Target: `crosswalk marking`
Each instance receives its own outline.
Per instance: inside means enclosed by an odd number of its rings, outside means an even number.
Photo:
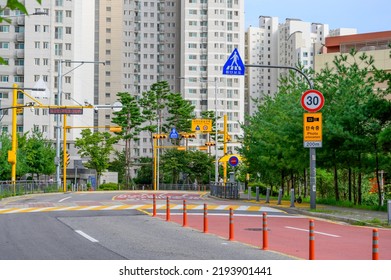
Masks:
[[[64,206],[42,207],[9,208],[0,209],[0,214],[32,213],[62,211],[98,211],[121,210],[153,210],[153,204],[139,204],[135,205],[125,204],[120,204],[118,205],[105,205],[83,206]],[[231,208],[236,211],[261,212],[283,212],[283,211],[269,207],[259,206],[233,205],[207,205],[208,211],[228,210]],[[196,204],[194,205],[187,205],[187,210],[203,210],[204,206]],[[171,210],[183,210],[183,204],[171,204],[170,207]],[[160,204],[156,205],[156,210],[166,210],[166,204]]]

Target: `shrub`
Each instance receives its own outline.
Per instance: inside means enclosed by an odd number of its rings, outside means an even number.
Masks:
[[[105,184],[101,184],[98,188],[98,190],[107,191],[114,190],[118,190],[120,189],[118,184],[116,183],[103,183]]]

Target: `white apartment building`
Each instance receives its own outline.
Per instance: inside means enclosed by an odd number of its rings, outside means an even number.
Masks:
[[[241,134],[240,123],[244,118],[244,77],[222,76],[222,68],[232,51],[236,48],[240,51],[244,51],[244,2],[237,0],[226,0],[146,1],[122,1],[115,7],[110,0],[102,0],[98,6],[99,22],[99,50],[97,59],[106,62],[105,69],[100,68],[99,93],[94,100],[96,104],[113,104],[116,100],[116,92],[128,92],[137,96],[150,89],[151,85],[159,81],[168,81],[173,92],[179,92],[195,106],[196,117],[200,117],[201,111],[215,111],[217,105],[218,119],[218,130],[223,130],[223,115],[228,114],[228,129],[233,139],[237,139]],[[131,157],[152,157],[153,153],[151,143],[152,139],[148,133],[141,133],[139,140],[132,145]],[[112,115],[111,110],[99,110],[95,118],[95,124],[101,126],[109,126]],[[190,144],[195,145],[204,145],[207,135],[200,135]],[[237,143],[230,145],[229,150],[233,150]]]
[[[228,115],[228,130],[234,142],[242,134],[240,126],[244,119],[244,76],[222,76],[222,68],[231,53],[236,47],[244,57],[244,2],[239,0],[160,0],[156,1],[110,0],[85,0],[81,1],[61,0],[43,0],[41,6],[34,0],[25,0],[28,11],[44,11],[49,15],[31,16],[18,15],[9,10],[9,15],[15,18],[12,24],[1,23],[0,32],[0,55],[9,61],[8,65],[0,67],[1,85],[9,87],[16,81],[20,87],[33,87],[44,82],[48,89],[46,96],[40,96],[39,100],[45,104],[57,104],[59,61],[63,61],[61,70],[61,105],[75,105],[89,103],[96,105],[111,105],[117,100],[117,92],[125,92],[137,96],[150,89],[151,85],[159,81],[168,81],[173,92],[179,92],[195,106],[196,116],[200,117],[202,111],[218,111],[218,131],[223,130],[223,115]],[[57,121],[55,115],[49,115],[48,110],[36,108],[32,111],[26,108],[23,115],[18,115],[18,132],[24,132],[34,129],[44,132],[44,136],[55,141]],[[67,126],[89,126],[110,127],[113,111],[109,109],[100,109],[96,112],[84,108],[84,114],[67,118]],[[142,133],[139,140],[132,145],[131,157],[151,157],[153,152],[149,133]],[[72,143],[80,134],[81,128],[67,130],[68,148],[71,153],[71,163],[78,158]],[[12,90],[0,90],[1,107],[11,105]],[[10,114],[3,117],[1,124],[4,131],[12,131]],[[193,144],[203,145],[206,139],[206,135],[199,135]],[[24,96],[20,95],[19,104],[29,102]],[[233,151],[238,143],[231,143],[228,150]],[[75,61],[88,61],[97,63],[85,63],[79,66]]]
[[[5,10],[1,16],[10,18],[11,23],[4,22],[0,23],[0,56],[4,58],[9,65],[0,65],[0,92],[1,107],[10,107],[12,103],[12,90],[1,89],[1,87],[12,87],[15,82],[21,88],[45,87],[47,91],[41,92],[26,90],[25,92],[35,98],[41,103],[47,105],[82,105],[94,102],[94,86],[96,78],[94,74],[94,65],[89,63],[81,65],[78,61],[90,62],[94,61],[94,35],[95,17],[95,0],[74,1],[64,0],[42,1],[42,6],[31,0],[25,1],[25,5],[31,16],[26,16],[17,11]],[[37,108],[25,108],[22,114],[18,114],[17,121],[17,131],[23,133],[35,130],[43,132],[43,138],[52,139],[56,146],[57,132],[57,116],[60,116],[60,125],[62,125],[62,115],[55,115],[49,114],[49,109]],[[68,116],[67,126],[93,126],[93,110],[84,109],[83,115]],[[11,133],[12,122],[10,109],[2,116],[1,125],[2,131]],[[68,129],[67,136],[70,142],[80,135],[80,129]],[[33,101],[26,95],[19,92],[17,104],[25,104]],[[61,92],[60,99],[58,99],[59,84],[59,67],[61,67]],[[76,154],[68,143],[72,155]],[[42,12],[47,15],[33,15]],[[0,4],[4,5],[6,1],[1,0]],[[61,140],[63,134],[61,129]]]
[[[263,16],[259,16],[259,27],[249,27],[246,33],[246,64],[252,64],[297,67],[299,64],[305,68],[314,68],[314,60],[315,54],[320,53],[325,43],[325,38],[331,34],[351,34],[356,33],[356,29],[339,29],[330,31],[328,24],[315,23],[305,22],[299,19],[287,18],[284,23],[279,23],[278,17]],[[246,89],[246,113],[252,115],[257,109],[257,101],[266,96],[272,96],[278,91],[278,80],[281,75],[286,75],[289,70],[282,69],[254,68],[247,68]]]

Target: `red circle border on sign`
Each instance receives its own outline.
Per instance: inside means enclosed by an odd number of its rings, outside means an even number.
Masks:
[[[301,104],[304,109],[309,112],[316,112],[322,109],[324,105],[325,100],[323,94],[317,90],[311,89],[312,90],[308,90],[302,94],[301,100]],[[311,93],[314,93],[318,95],[320,98],[321,102],[320,102],[319,106],[313,109],[309,108],[306,106],[304,101],[306,96]]]

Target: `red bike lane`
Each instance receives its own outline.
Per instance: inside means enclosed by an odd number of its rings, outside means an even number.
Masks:
[[[313,219],[315,227],[315,242],[314,251],[316,260],[372,260],[372,243],[373,229],[368,227],[355,226],[327,221],[325,220]],[[277,216],[272,214],[267,216],[268,250],[275,251],[302,259],[309,259],[309,224],[310,218],[301,216]],[[247,244],[262,249],[263,245],[263,233],[262,229],[263,219],[262,215],[247,215],[244,213],[233,214],[233,230],[230,237],[235,241]],[[230,234],[230,223],[228,214],[208,213],[207,218],[208,230],[208,234],[213,234],[221,237],[229,242]],[[379,237],[379,260],[391,260],[391,230],[387,229],[378,229]],[[204,225],[204,215],[199,213],[196,214],[187,212],[187,227],[199,230],[203,235]],[[171,213],[169,221],[183,226],[183,215],[181,211],[180,213]],[[161,213],[156,216],[162,219],[166,219],[166,213]]]

